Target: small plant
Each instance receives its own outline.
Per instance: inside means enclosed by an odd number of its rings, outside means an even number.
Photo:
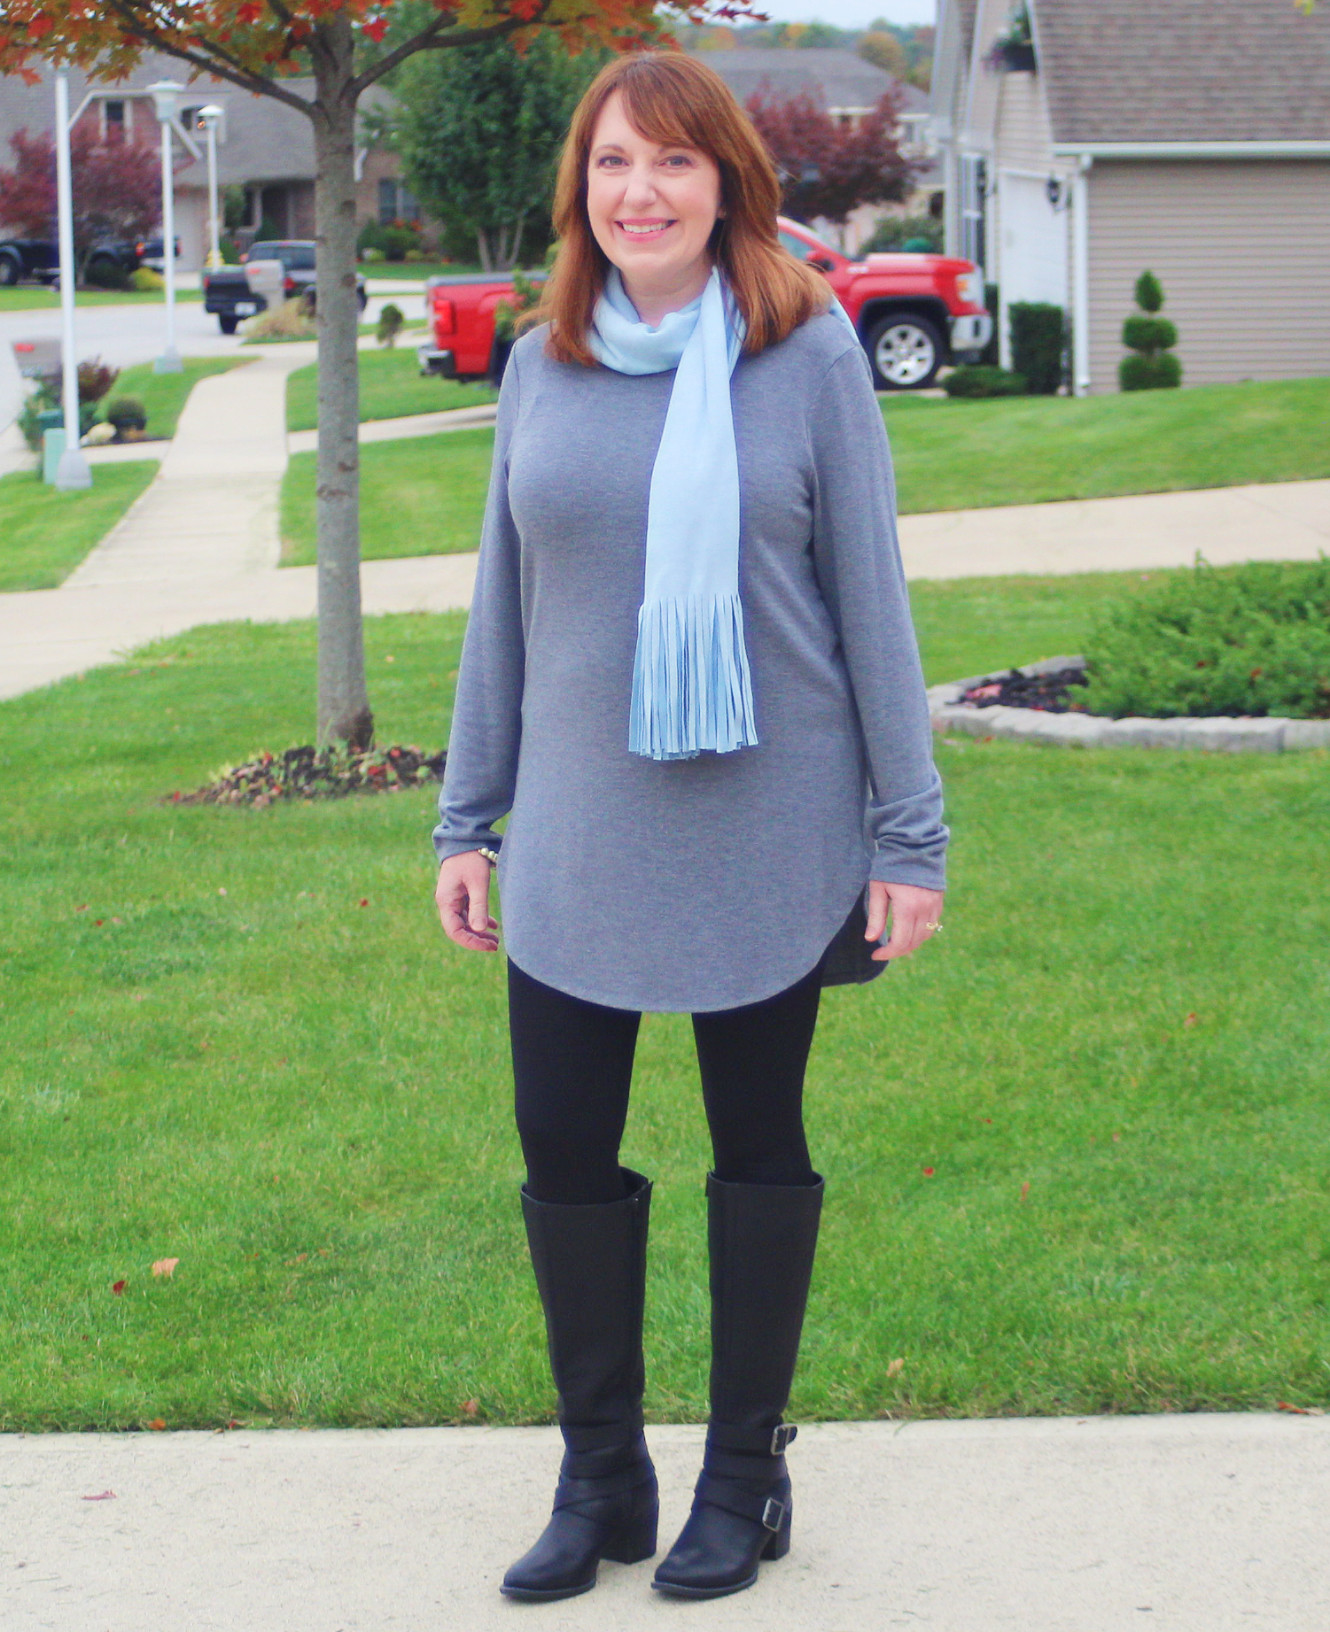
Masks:
[[[382,246],[387,262],[398,263],[404,262],[409,251],[418,249],[420,245],[420,235],[418,229],[402,223],[396,222],[382,229]]]
[[[943,389],[952,398],[975,399],[1018,396],[1026,394],[1029,389],[1024,375],[990,364],[962,365],[952,371],[942,382]]]
[[[928,213],[910,216],[888,217],[879,222],[872,235],[856,252],[860,256],[872,253],[911,252],[941,253],[943,248],[943,222]]]
[[[395,347],[396,341],[404,323],[404,313],[395,303],[389,302],[382,309],[378,319],[376,336],[379,346]]]
[[[85,279],[88,286],[102,290],[124,292],[132,287],[130,275],[126,269],[105,255],[99,255],[89,263],[86,270]]]
[[[984,58],[985,65],[994,72],[1032,72],[1037,67],[1031,20],[1025,0],[1019,0],[1010,15],[1007,23]]]
[[[130,433],[144,433],[147,425],[147,416],[145,407],[141,400],[133,397],[118,397],[109,402],[104,411],[104,420],[116,430],[118,440],[129,439]]]
[[[360,260],[366,264],[382,264],[386,258],[384,251],[379,247],[370,246],[361,251]]]
[[[1129,391],[1179,387],[1183,370],[1179,360],[1171,351],[1177,340],[1177,329],[1171,321],[1158,315],[1164,303],[1164,294],[1158,278],[1148,269],[1136,281],[1134,295],[1139,310],[1124,321],[1121,341],[1134,354],[1123,359],[1119,365],[1119,382],[1121,391]]]
[[[1192,570],[1170,574],[1153,592],[1110,607],[1093,630],[1085,646],[1089,685],[1079,705],[1091,713],[1114,716],[1284,716],[1298,718],[1330,718],[1330,558],[1308,563],[1252,563],[1220,572],[1199,559]]]
[[[165,278],[150,267],[140,266],[131,275],[130,282],[133,289],[140,292],[159,292],[165,289]]]
[[[1013,302],[1008,308],[1009,327],[1013,369],[1026,378],[1031,395],[1056,395],[1063,381],[1066,334],[1065,314],[1060,306],[1047,303]]]
[[[501,301],[495,311],[494,337],[497,342],[511,342],[515,339],[522,316],[537,305],[541,294],[540,286],[519,269],[514,269],[512,276],[512,296]]]
[[[81,403],[96,403],[106,396],[119,376],[119,370],[103,363],[99,357],[80,362],[78,369],[78,392]]]

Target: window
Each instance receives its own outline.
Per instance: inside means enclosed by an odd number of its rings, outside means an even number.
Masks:
[[[102,103],[103,139],[107,141],[125,137],[126,129],[126,105],[124,99],[105,99]]]
[[[378,217],[380,225],[386,225],[396,219],[397,187],[395,180],[388,178],[381,178],[378,183]]]
[[[961,239],[961,255],[983,270],[986,256],[986,206],[987,196],[986,163],[983,157],[973,155],[962,155],[960,163]]]

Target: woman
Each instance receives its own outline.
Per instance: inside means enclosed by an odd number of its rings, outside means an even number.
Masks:
[[[716,73],[681,53],[644,53],[607,65],[576,110],[561,163],[554,214],[561,247],[532,331],[513,348],[500,399],[492,477],[436,835],[439,913],[448,936],[468,951],[497,951],[488,877],[496,862],[503,896],[517,1121],[527,1172],[521,1200],[547,1331],[565,1450],[550,1525],[502,1584],[511,1597],[552,1600],[591,1588],[600,1558],[632,1563],[656,1551],[657,1484],[642,1432],[642,1315],[650,1181],[618,1165],[640,1012],[691,1011],[716,1166],[707,1179],[713,1352],[706,1451],[690,1518],[652,1584],[677,1596],[713,1597],[751,1585],[760,1559],[782,1557],[791,1539],[786,1407],[809,1285],[822,1193],[803,1134],[801,1093],[822,983],[877,973],[939,928],[946,828],[899,556],[886,437],[861,346],[819,277],[778,248],[776,174],[757,135]]]

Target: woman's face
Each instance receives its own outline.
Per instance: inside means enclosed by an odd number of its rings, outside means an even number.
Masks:
[[[621,273],[629,298],[679,296],[683,305],[700,293],[710,273],[709,241],[721,208],[721,177],[716,161],[700,150],[685,146],[662,146],[641,135],[628,121],[620,93],[616,92],[605,103],[593,133],[588,163],[587,208],[592,233],[603,252]]]

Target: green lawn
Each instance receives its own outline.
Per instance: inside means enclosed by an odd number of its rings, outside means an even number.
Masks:
[[[91,489],[64,493],[42,483],[37,474],[27,472],[0,477],[0,514],[5,519],[0,535],[0,592],[55,588],[104,536],[148,485],[158,469],[157,460],[147,459],[124,464],[103,465],[94,469]]]
[[[494,433],[486,427],[443,433],[435,436],[364,445],[361,450],[361,548],[364,559],[463,552],[478,548]],[[316,453],[298,453],[291,458],[282,484],[281,519],[284,565],[311,564],[316,558],[315,507]]]
[[[359,352],[360,414],[362,421],[386,419],[494,402],[497,394],[486,385],[467,385],[435,376],[421,376],[413,344],[408,341],[395,348]],[[291,373],[287,388],[287,426],[290,432],[317,428],[317,364]]]
[[[1049,398],[966,403],[894,396],[884,400],[903,513],[1226,485],[1330,477],[1330,379],[1152,392],[1083,400]],[[361,448],[366,557],[443,553],[477,548],[488,477],[492,432],[479,430]],[[313,459],[304,454],[291,461],[283,491],[283,529],[293,561],[314,560]]]
[[[57,310],[61,307],[57,290],[36,285],[0,288],[0,313],[33,310]],[[164,293],[160,291],[133,291],[77,290],[76,307],[94,307],[124,305],[165,304]],[[200,302],[202,298],[201,291],[196,289],[176,289],[176,301]]]
[[[361,262],[358,269],[367,280],[389,279],[398,280],[423,280],[433,276],[479,273],[482,269],[477,263],[434,262],[417,263],[391,262]]]
[[[1071,399],[1048,397],[969,402],[890,395],[882,399],[896,463],[901,510],[915,512],[1330,477],[1330,379],[1306,379]]]
[[[518,1210],[519,1155],[510,1119],[501,960],[461,954],[444,943],[432,910],[429,793],[253,812],[158,802],[256,750],[309,740],[316,650],[308,624],[199,629],[81,680],[0,705],[4,868],[0,971],[6,1046],[0,1058],[0,1430],[285,1423],[360,1424],[548,1420],[553,1402]],[[1058,1413],[1330,1406],[1327,1053],[1330,1048],[1330,891],[1326,891],[1327,757],[1084,752],[969,741],[939,747],[955,838],[947,935],[869,989],[829,992],[808,1081],[810,1142],[829,1192],[794,1417]],[[654,1419],[698,1418],[705,1399],[704,1128],[686,1017],[647,1019],[624,1158],[657,1178],[648,1305],[648,1410]],[[913,594],[931,680],[1075,647],[1111,581],[1065,579],[917,585]],[[369,619],[367,658],[381,741],[444,741],[463,617]]]
[[[121,397],[135,397],[143,403],[148,418],[147,437],[168,439],[174,435],[180,414],[193,387],[201,379],[224,372],[248,362],[248,358],[218,357],[184,359],[183,369],[180,373],[156,374],[152,364],[135,365],[122,370],[108,397],[108,401]]]

